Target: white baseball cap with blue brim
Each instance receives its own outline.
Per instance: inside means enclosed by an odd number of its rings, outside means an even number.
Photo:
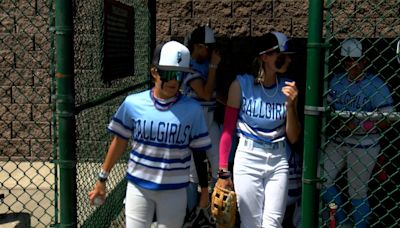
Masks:
[[[155,63],[156,67],[161,70],[166,71],[177,71],[193,73],[195,72],[190,68],[190,57],[191,59],[190,53],[187,47],[180,43],[176,41],[170,41],[162,45],[158,60],[158,63]]]

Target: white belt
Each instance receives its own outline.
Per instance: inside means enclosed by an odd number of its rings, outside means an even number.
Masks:
[[[268,142],[258,141],[246,138],[240,138],[240,140],[245,147],[249,146],[254,148],[265,149],[272,149],[274,150],[280,148],[285,148],[286,143],[285,143],[284,139],[283,141],[275,142]]]

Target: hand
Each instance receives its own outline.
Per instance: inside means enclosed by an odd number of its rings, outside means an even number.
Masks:
[[[208,187],[204,187],[206,188],[201,188],[201,192],[198,206],[200,208],[207,208],[209,204],[209,196]]]
[[[375,124],[374,122],[370,120],[367,120],[362,123],[362,128],[365,130],[363,131],[369,132],[370,130],[374,128]]]
[[[88,193],[89,199],[91,205],[94,205],[94,200],[96,197],[100,197],[103,201],[105,200],[106,190],[106,186],[105,182],[103,182],[97,181],[93,190]]]
[[[285,81],[286,87],[285,85],[282,89],[283,94],[287,97],[286,105],[287,107],[291,107],[295,108],[297,104],[298,95],[298,91],[296,85],[296,84],[294,81],[292,82]]]
[[[211,58],[210,60],[210,64],[217,65],[219,64],[221,60],[220,51],[216,49],[212,50]]]
[[[229,178],[223,179],[219,178],[216,183],[216,186],[220,187],[220,188],[233,190],[233,183],[231,178]]]

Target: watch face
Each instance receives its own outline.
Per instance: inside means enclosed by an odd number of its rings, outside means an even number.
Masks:
[[[98,176],[98,180],[104,182],[107,180],[109,173],[104,171],[100,171],[102,172],[99,172]]]

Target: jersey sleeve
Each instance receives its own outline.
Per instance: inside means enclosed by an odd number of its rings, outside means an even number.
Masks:
[[[193,73],[188,73],[185,77],[183,83],[187,86],[191,86],[189,85],[190,81],[191,81],[195,79],[199,79],[197,78],[203,79],[200,73],[199,72],[195,72]]]
[[[133,121],[129,112],[129,106],[127,101],[125,98],[125,100],[118,109],[117,111],[112,118],[107,128],[109,132],[118,136],[124,139],[129,140],[132,134],[133,125]]]
[[[194,113],[193,122],[191,130],[191,134],[190,138],[189,147],[194,151],[203,151],[207,150],[211,148],[211,140],[209,136],[208,130],[205,122],[204,115],[199,105],[198,107]]]
[[[375,88],[376,89],[372,90],[373,95],[371,101],[374,107],[375,108],[379,110],[384,112],[388,112],[393,111],[393,100],[389,89],[384,83],[382,80],[376,77],[373,81]]]

